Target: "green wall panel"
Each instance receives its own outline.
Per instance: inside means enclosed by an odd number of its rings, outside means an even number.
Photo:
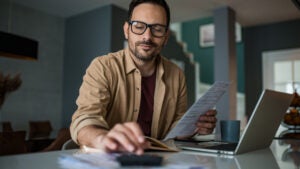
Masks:
[[[202,83],[211,84],[215,83],[214,82],[214,47],[201,47],[200,44],[200,36],[199,34],[200,30],[199,30],[201,25],[203,25],[213,23],[213,18],[206,18],[202,19],[198,19],[190,21],[184,22],[182,24],[182,39],[187,45],[187,51],[193,53],[194,57],[194,60],[200,64],[200,79]],[[243,42],[239,42],[238,44],[237,42],[237,66],[238,91],[243,93],[244,91],[244,46]]]

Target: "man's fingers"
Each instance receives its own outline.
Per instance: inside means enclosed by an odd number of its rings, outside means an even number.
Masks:
[[[120,124],[116,124],[105,136],[102,143],[105,145],[104,149],[109,152],[118,151],[122,151],[131,152],[139,154],[142,154],[144,151],[144,149],[149,147],[148,143],[145,139],[143,133],[138,124],[133,122],[129,122],[129,123]]]
[[[215,109],[212,109],[208,110],[205,114],[205,115],[210,116],[214,116],[218,113],[217,112]]]
[[[210,116],[202,115],[200,116],[198,121],[201,122],[208,122],[213,123],[217,122],[217,118],[214,116]]]
[[[134,132],[129,128],[125,125],[118,124],[110,131],[107,136],[115,139],[118,144],[122,147],[123,147],[129,152],[133,152],[139,147],[139,143],[138,145],[137,140]]]
[[[213,129],[205,128],[198,128],[197,132],[196,130],[197,133],[202,135],[211,134],[213,131]]]
[[[130,128],[130,130],[135,138],[134,139],[134,140],[138,140],[139,143],[143,143],[145,142],[145,138],[143,133],[140,127],[137,123],[131,122],[129,123],[125,123],[124,126],[126,126],[129,130]]]
[[[196,124],[197,128],[204,128],[213,129],[217,126],[216,125],[215,123],[207,123],[199,122]]]
[[[134,136],[130,139],[134,140],[134,142],[136,146],[136,148],[135,152],[138,154],[143,154],[144,150],[144,149],[149,148],[150,144],[145,138],[143,133],[140,127],[137,123],[133,122],[129,122],[131,123],[127,123],[123,124],[133,133]]]
[[[112,138],[108,136],[104,136],[106,137],[104,138],[102,143],[100,144],[104,145],[104,150],[108,152],[117,151],[117,150],[119,147],[119,146],[115,139]]]

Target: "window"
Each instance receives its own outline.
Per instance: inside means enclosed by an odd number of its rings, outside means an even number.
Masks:
[[[299,94],[300,92],[300,49],[292,49],[288,50],[272,51],[264,52],[263,55],[263,85],[265,89],[273,89],[279,91],[291,93],[293,93],[295,89]]]

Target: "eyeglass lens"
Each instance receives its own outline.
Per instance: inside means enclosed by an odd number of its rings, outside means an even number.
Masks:
[[[157,37],[161,37],[165,35],[166,31],[167,31],[166,26],[157,24],[147,24],[143,22],[136,21],[132,21],[128,23],[132,24],[131,25],[131,28],[132,32],[136,34],[141,35],[145,32],[148,27],[149,27],[153,36]]]

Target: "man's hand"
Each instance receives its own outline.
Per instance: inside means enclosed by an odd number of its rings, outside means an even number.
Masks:
[[[88,141],[90,144],[86,146],[90,146],[93,148],[99,149],[103,150],[107,152],[128,152],[138,154],[143,154],[144,150],[150,146],[150,143],[146,140],[145,139],[142,131],[140,127],[137,123],[133,122],[129,122],[121,124],[116,124],[111,130],[103,132],[103,129],[98,129],[99,131],[102,130],[101,132],[91,132],[94,133],[94,137],[89,137],[93,139]],[[80,131],[80,133],[79,134],[83,132],[89,132],[87,127],[82,129],[85,131]],[[95,128],[91,129],[95,131]]]
[[[216,125],[217,120],[216,116],[217,112],[216,110],[209,110],[204,114],[199,116],[198,122],[196,124],[197,128],[196,133],[203,135],[210,134],[212,133]]]

